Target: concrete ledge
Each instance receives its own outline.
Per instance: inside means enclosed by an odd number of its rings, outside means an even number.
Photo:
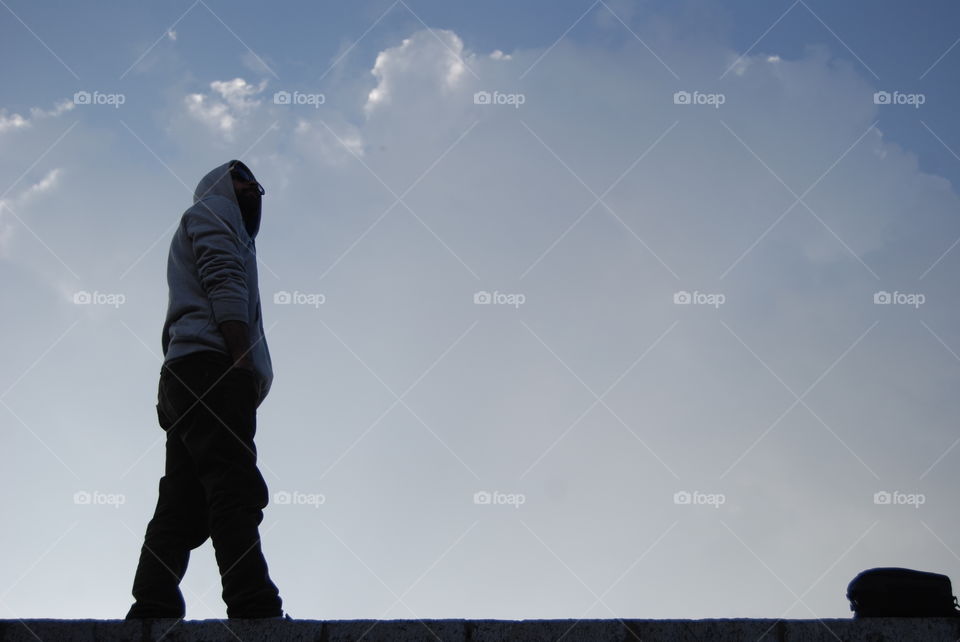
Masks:
[[[428,620],[296,620],[292,621],[234,620],[68,620],[46,619],[0,620],[0,638],[3,642],[116,641],[143,642],[266,642],[417,642],[425,640],[459,642],[596,642],[660,641],[679,642],[802,642],[839,639],[843,642],[895,642],[915,640],[927,642],[956,642],[960,636],[960,618],[877,618],[863,620],[841,619],[806,620],[746,619],[662,620]]]

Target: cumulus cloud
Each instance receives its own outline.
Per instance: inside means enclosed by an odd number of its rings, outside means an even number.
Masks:
[[[744,57],[717,86],[700,86],[689,68],[715,80],[740,54],[720,45],[649,41],[677,78],[639,42],[611,52],[564,40],[550,51],[514,49],[510,58],[466,50],[455,33],[419,31],[377,54],[361,123],[334,138],[318,119],[299,123],[304,155],[318,148],[309,137],[365,151],[362,164],[344,150],[333,171],[308,171],[290,182],[304,184],[301,210],[324,213],[296,219],[296,238],[284,238],[285,257],[316,257],[318,271],[331,270],[319,288],[350,305],[323,312],[348,345],[363,344],[368,365],[391,384],[411,381],[471,323],[481,320],[434,382],[426,384],[431,426],[457,426],[442,439],[471,466],[527,489],[546,514],[623,516],[624,501],[643,508],[621,522],[631,536],[607,553],[559,534],[573,568],[599,565],[615,578],[640,532],[651,542],[676,518],[683,534],[663,539],[646,575],[679,575],[691,582],[721,586],[744,549],[713,517],[681,511],[669,498],[681,489],[725,492],[729,501],[719,515],[793,582],[809,584],[846,543],[856,539],[874,518],[868,492],[881,472],[904,466],[902,448],[877,448],[898,442],[911,403],[939,409],[908,464],[918,475],[953,441],[950,396],[937,381],[956,364],[915,318],[895,343],[884,328],[902,328],[893,308],[873,305],[874,291],[921,287],[918,278],[960,233],[953,215],[960,203],[947,181],[920,171],[913,155],[885,140],[866,74],[815,46],[794,57],[760,52]],[[956,309],[938,304],[924,309],[924,320],[951,345],[960,345]],[[727,595],[710,612],[760,615],[785,606],[775,596],[757,594],[748,606]],[[289,337],[315,336],[315,321],[290,307],[271,309]],[[522,310],[469,305],[477,290],[525,293]],[[950,273],[943,263],[921,283],[930,300],[950,291]],[[720,308],[673,303],[677,291],[724,294]],[[724,93],[721,106],[674,103],[679,90]],[[815,416],[799,403],[765,434],[798,394],[843,357],[807,401]],[[524,94],[524,104],[474,104],[477,90]],[[351,370],[353,355],[319,348],[331,373]],[[881,390],[901,390],[906,398],[893,414],[874,405]],[[452,460],[448,484],[468,496],[473,478]],[[379,218],[393,200],[380,181],[399,193],[425,172],[425,177],[390,215]],[[417,457],[430,437],[414,445],[389,441],[390,458]],[[836,613],[834,594],[821,590],[807,600],[818,613]],[[651,596],[651,608],[664,615],[690,616],[663,596]],[[332,399],[332,425],[362,403]],[[580,381],[597,394],[616,382],[607,402],[578,419],[594,399]],[[897,524],[879,538],[894,548],[910,528]],[[273,265],[279,275],[297,274],[299,259]],[[869,553],[858,549],[847,558],[852,565],[869,566]],[[631,600],[612,598],[611,607],[629,612]],[[308,372],[314,359],[307,350],[298,365]],[[430,479],[406,492],[430,493]],[[504,564],[536,553],[536,543]],[[645,590],[638,578],[624,594]],[[371,475],[376,466],[352,460]],[[829,535],[816,524],[838,524]],[[539,567],[523,577],[543,577]]]
[[[240,121],[262,103],[257,97],[266,88],[267,80],[262,81],[258,86],[252,84],[240,77],[227,81],[214,81],[209,84],[212,90],[211,94],[191,93],[184,99],[189,114],[226,138],[231,139]]]
[[[441,96],[450,94],[458,88],[467,72],[469,60],[465,60],[463,41],[455,32],[443,29],[420,30],[404,40],[400,45],[383,50],[377,56],[371,72],[378,80],[377,85],[369,92],[364,110],[368,115],[378,108],[394,101],[402,101],[424,91]]]

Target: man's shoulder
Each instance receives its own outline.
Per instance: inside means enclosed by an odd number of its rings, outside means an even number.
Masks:
[[[204,221],[208,222],[219,220],[228,223],[233,227],[237,228],[242,225],[242,216],[238,205],[230,199],[221,195],[208,195],[196,202],[185,210],[181,218],[185,221]]]

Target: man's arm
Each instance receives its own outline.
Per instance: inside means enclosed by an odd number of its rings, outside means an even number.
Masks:
[[[247,320],[248,296],[243,255],[244,249],[240,243],[238,226],[240,222],[239,210],[215,199],[187,211],[184,218],[186,229],[192,243],[201,284],[209,299],[213,314],[235,367],[254,371]]]
[[[247,323],[235,320],[228,320],[219,324],[219,328],[224,338],[228,350],[234,362],[234,367],[246,369],[253,371],[254,369],[251,354],[251,348]]]

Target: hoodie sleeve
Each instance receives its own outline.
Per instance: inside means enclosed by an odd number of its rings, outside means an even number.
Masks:
[[[248,292],[245,265],[244,248],[241,238],[239,209],[225,198],[215,197],[198,202],[184,214],[184,227],[193,248],[201,286],[208,296],[217,323],[232,320],[248,322]]]

